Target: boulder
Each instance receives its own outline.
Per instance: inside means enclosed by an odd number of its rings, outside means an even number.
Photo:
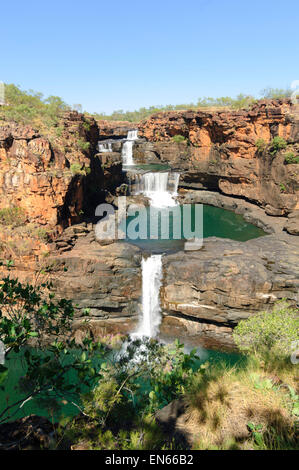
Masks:
[[[284,227],[286,231],[290,234],[299,236],[299,210],[295,210],[297,211],[294,211],[288,215],[288,219]]]

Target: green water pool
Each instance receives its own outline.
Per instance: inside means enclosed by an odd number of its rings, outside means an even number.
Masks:
[[[126,222],[121,223],[121,229],[126,231],[127,236],[125,241],[138,246],[143,250],[153,253],[162,253],[183,250],[186,239],[184,236],[183,222],[184,218],[172,213],[173,208],[167,209],[158,209],[159,214],[158,219],[158,238],[155,239],[151,238],[151,234],[152,208],[146,207],[127,217]],[[203,205],[202,224],[202,230],[203,238],[214,237],[229,239],[242,242],[259,237],[264,236],[265,232],[260,228],[248,222],[240,215],[228,210],[207,205]],[[161,217],[167,217],[169,213],[169,237],[165,238],[161,230]],[[145,224],[147,225],[146,238],[143,233],[140,237],[140,225],[137,221],[137,217],[140,220],[146,220]],[[195,212],[195,204],[191,205],[191,227],[194,231],[196,221]],[[133,230],[129,230],[132,223],[136,229],[133,240],[131,235]],[[177,206],[176,211],[178,208],[183,215],[183,206]],[[177,234],[180,234],[178,238]]]

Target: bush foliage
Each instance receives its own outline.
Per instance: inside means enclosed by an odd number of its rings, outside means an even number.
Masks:
[[[15,206],[13,207],[9,207],[1,209],[0,210],[0,224],[7,226],[16,227],[20,226],[24,224],[26,220],[26,215],[23,209],[19,207]]]
[[[267,144],[266,143],[264,139],[261,138],[257,140],[255,144],[259,153],[262,153],[265,149]]]
[[[101,344],[92,342],[89,338],[85,338],[79,351],[74,352],[75,342],[72,336],[72,330],[71,326],[74,314],[74,308],[71,301],[64,299],[56,299],[51,291],[52,285],[48,282],[42,282],[38,286],[29,283],[21,282],[9,274],[0,280],[0,337],[5,349],[5,365],[0,364],[0,386],[5,387],[6,381],[14,372],[14,368],[9,366],[9,362],[13,358],[12,353],[22,355],[26,371],[18,385],[20,396],[16,401],[7,396],[7,402],[0,405],[0,424],[9,420],[22,411],[23,404],[30,400],[37,399],[42,403],[53,404],[53,409],[61,407],[61,396],[70,397],[74,400],[79,402],[79,393],[82,389],[82,385],[92,387],[98,377],[89,357],[91,353],[95,357],[103,357],[104,349]],[[75,377],[70,384],[68,374],[72,371]],[[5,268],[10,271],[13,263],[8,261]]]
[[[180,134],[173,136],[172,139],[174,142],[179,143],[186,142],[186,138],[182,135],[178,135]]]
[[[286,164],[299,164],[299,155],[295,155],[293,152],[289,152],[285,154],[284,159]]]
[[[42,123],[47,127],[51,127],[57,125],[60,114],[70,108],[59,96],[50,96],[45,99],[42,93],[34,92],[33,90],[25,91],[22,90],[14,84],[5,84],[5,100],[6,106],[0,106],[0,119],[10,120],[25,124],[38,125]]]
[[[268,362],[274,362],[277,360],[285,360],[289,358],[292,351],[293,344],[299,340],[299,314],[298,309],[290,307],[284,300],[277,303],[271,312],[265,311],[260,313],[240,322],[235,329],[233,334],[235,342],[241,351],[255,355]]]
[[[277,136],[273,138],[270,145],[270,153],[273,155],[275,155],[278,151],[286,148],[287,147],[287,143],[282,137],[278,136]]]

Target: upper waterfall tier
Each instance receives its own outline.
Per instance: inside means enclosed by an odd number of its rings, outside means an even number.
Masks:
[[[127,136],[127,140],[123,143],[122,150],[122,157],[123,165],[128,166],[130,166],[134,165],[133,154],[133,148],[134,142],[138,137],[138,130],[129,130]]]

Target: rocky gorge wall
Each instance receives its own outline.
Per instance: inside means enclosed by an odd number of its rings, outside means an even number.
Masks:
[[[298,154],[298,124],[296,112],[288,101],[261,102],[250,111],[190,111],[159,113],[138,124],[103,121],[97,122],[78,113],[71,113],[64,116],[57,135],[46,137],[30,127],[6,123],[0,127],[0,209],[10,206],[23,207],[28,222],[55,230],[51,239],[35,245],[30,257],[20,257],[13,273],[23,279],[31,279],[35,270],[46,267],[58,296],[73,299],[76,306],[74,328],[77,338],[86,327],[96,336],[100,334],[132,331],[141,311],[141,253],[138,248],[119,242],[103,245],[99,244],[94,237],[94,208],[101,202],[115,202],[115,196],[126,192],[125,175],[122,171],[120,138],[124,138],[128,130],[138,127],[140,139],[134,143],[134,159],[138,162],[165,162],[181,173],[179,194],[180,202],[200,202],[225,208],[243,214],[246,219],[262,227],[270,235],[243,243],[217,239],[207,239],[199,252],[181,252],[164,256],[164,275],[161,297],[163,316],[161,332],[164,336],[179,336],[207,346],[232,347],[232,329],[238,321],[262,309],[270,308],[277,299],[286,298],[294,305],[298,304],[299,275],[298,270],[298,212],[298,164],[286,164],[284,154],[288,150]],[[262,138],[269,143],[277,134],[286,140],[288,148],[272,155],[270,145],[261,152],[257,151],[256,140]],[[97,141],[108,139],[112,141],[113,152],[98,154]],[[186,139],[182,142],[174,142],[173,137],[180,135]]]
[[[298,201],[299,175],[298,164],[285,164],[284,154],[288,151],[298,153],[299,128],[298,109],[288,100],[266,100],[259,102],[249,110],[233,111],[184,111],[159,113],[138,124],[139,136],[146,138],[146,143],[136,144],[134,156],[136,160],[143,159],[166,162],[181,171],[180,186],[218,191],[224,194],[244,198],[264,207],[269,215],[285,215],[299,208]],[[268,146],[276,135],[287,141],[287,149],[283,152],[271,152],[269,147],[259,152],[256,143],[262,139]],[[181,136],[186,140],[180,143],[174,142],[175,136]]]
[[[105,199],[103,192],[120,184],[122,180],[121,163],[117,154],[117,161],[111,160],[103,165],[97,157],[97,145],[99,138],[99,129],[94,119],[75,112],[70,112],[65,114],[58,126],[48,135],[43,134],[29,126],[24,126],[13,123],[3,123],[0,127],[0,208],[17,206],[22,208],[25,212],[29,221],[42,225],[57,226],[62,228],[82,220],[83,212],[89,210],[91,205]]]
[[[0,232],[0,246],[11,257],[27,254],[38,258],[41,252],[46,252],[50,249],[45,242],[61,233],[64,228],[93,216],[95,207],[105,200],[106,192],[121,184],[123,179],[119,154],[104,163],[100,161],[97,155],[97,145],[99,138],[99,129],[95,120],[75,112],[67,112],[61,119],[57,126],[45,133],[33,128],[29,125],[21,125],[14,122],[2,122],[0,126],[0,211],[10,208],[17,208],[22,211],[22,220],[14,222],[13,232],[2,225]],[[35,236],[43,232],[43,237]]]

